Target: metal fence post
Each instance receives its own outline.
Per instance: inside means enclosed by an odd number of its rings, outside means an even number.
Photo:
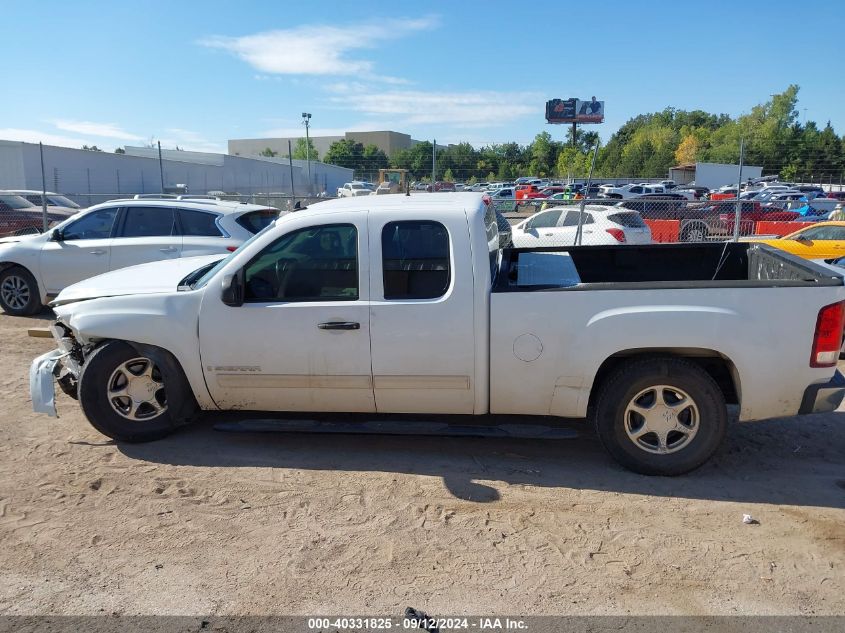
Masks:
[[[116,179],[117,193],[120,194],[121,192],[120,177],[120,173],[119,169],[116,169]]]
[[[292,152],[291,143],[288,139],[289,156],[289,164],[291,187],[291,210],[293,210],[295,203],[294,176],[292,158]]]
[[[87,189],[88,195],[87,200],[88,198],[88,205],[91,206],[91,196],[92,192],[90,174],[90,168],[86,168]]]
[[[583,220],[586,202],[586,196],[589,195],[589,191],[596,159],[599,146],[598,141],[595,147],[587,180],[585,195],[581,200],[578,223],[576,231],[576,236],[575,243],[580,246],[582,242],[582,236]]]
[[[160,175],[161,193],[165,192],[164,178],[163,173],[163,165],[160,140],[157,142],[158,152],[158,159],[160,171]]]
[[[736,192],[735,224],[733,234],[733,242],[739,241],[741,214],[741,205],[740,188],[742,180],[742,175],[744,152],[744,138],[741,138],[740,143],[740,149],[738,171],[738,176]]]
[[[42,183],[42,216],[43,232],[47,233],[48,225],[47,205],[46,194],[46,178],[43,151],[43,144],[39,142],[40,159]]]

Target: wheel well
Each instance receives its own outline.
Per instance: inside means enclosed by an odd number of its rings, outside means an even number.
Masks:
[[[727,404],[739,404],[741,395],[738,373],[734,364],[730,359],[714,350],[691,348],[680,349],[674,348],[648,348],[621,351],[607,358],[598,369],[591,389],[588,407],[592,408],[600,387],[611,373],[621,364],[630,360],[657,356],[681,358],[697,365],[711,376],[717,384],[723,395]]]

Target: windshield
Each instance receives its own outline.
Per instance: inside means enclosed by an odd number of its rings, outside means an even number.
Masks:
[[[17,195],[3,194],[0,197],[0,203],[12,209],[24,209],[35,208],[35,205],[31,203],[22,197]]]
[[[77,209],[81,208],[78,204],[66,197],[61,195],[47,195],[48,199],[51,205],[66,207]]]
[[[180,287],[190,287],[191,290],[202,288],[235,256],[244,248],[255,240],[273,226],[275,222],[266,226],[243,243],[237,249],[215,264],[209,264],[202,267],[191,273],[182,280],[179,284]]]

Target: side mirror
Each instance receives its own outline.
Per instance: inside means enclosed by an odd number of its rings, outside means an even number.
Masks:
[[[64,237],[62,232],[60,229],[56,228],[51,233],[51,240],[53,241],[60,242],[64,240]]]
[[[227,275],[223,278],[221,299],[224,304],[233,307],[239,307],[243,305],[244,301],[244,270],[242,269],[233,274]]]

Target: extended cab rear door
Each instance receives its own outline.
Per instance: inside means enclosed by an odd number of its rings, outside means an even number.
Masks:
[[[370,315],[372,367],[376,410],[381,413],[473,413],[476,384],[475,366],[474,283],[471,263],[472,251],[466,214],[458,210],[412,213],[381,210],[370,212],[369,229],[371,288]]]

